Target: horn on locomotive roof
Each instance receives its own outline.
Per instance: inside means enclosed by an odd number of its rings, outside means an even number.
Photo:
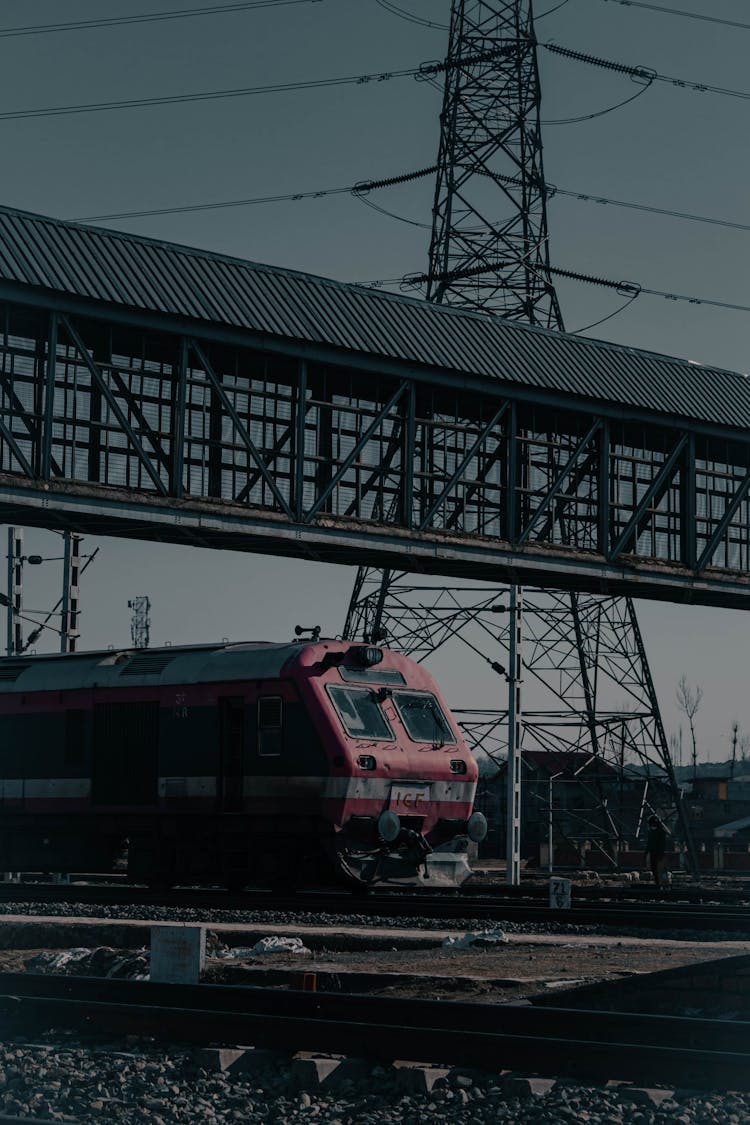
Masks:
[[[321,626],[305,627],[297,625],[294,630],[295,636],[299,638],[303,636],[303,634],[310,634],[310,639],[313,643],[318,641],[321,633]]]

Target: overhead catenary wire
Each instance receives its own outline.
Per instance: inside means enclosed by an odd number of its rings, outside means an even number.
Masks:
[[[168,10],[159,12],[135,14],[130,16],[102,17],[92,19],[45,24],[27,25],[5,28],[0,26],[0,39],[65,32],[69,32],[137,24],[169,21],[204,16],[213,16],[255,9],[281,7],[292,4],[311,3],[319,3],[323,0],[245,0],[240,2],[197,8]]]

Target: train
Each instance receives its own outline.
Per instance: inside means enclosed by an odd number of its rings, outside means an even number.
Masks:
[[[423,666],[384,646],[315,637],[283,642],[248,642],[0,658],[0,870],[107,873],[125,869],[130,880],[156,887],[211,884],[238,890],[250,884],[300,886],[333,880],[359,887],[388,882],[462,883],[470,874],[469,845],[484,838],[487,827],[483,814],[473,810],[478,767],[436,683]]]

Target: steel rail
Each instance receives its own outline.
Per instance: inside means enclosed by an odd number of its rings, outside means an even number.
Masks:
[[[70,1027],[99,1034],[132,1033],[157,1035],[161,1041],[243,1043],[289,1051],[316,1050],[381,1059],[399,1059],[501,1069],[510,1067],[576,1077],[670,1083],[713,1089],[750,1089],[750,1022],[637,1014],[387,998],[210,985],[187,986],[22,974],[0,974],[0,1012],[7,1028]]]

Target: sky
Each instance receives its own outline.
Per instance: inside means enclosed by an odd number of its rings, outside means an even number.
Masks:
[[[349,187],[361,180],[397,175],[435,163],[441,94],[427,83],[402,78],[109,111],[3,120],[2,113],[373,74],[382,75],[445,56],[447,32],[388,12],[394,5],[418,20],[447,25],[450,0],[296,0],[232,13],[192,0],[4,0],[0,16],[0,140],[3,155],[2,204],[68,219]],[[569,191],[749,225],[750,152],[746,143],[750,90],[746,60],[750,31],[609,0],[570,0],[544,17],[556,0],[536,0],[538,39],[674,77],[748,93],[746,97],[701,93],[658,81],[627,106],[602,113],[640,90],[629,77],[539,51],[545,168],[547,182]],[[124,646],[129,642],[129,597],[147,593],[152,601],[152,643],[288,638],[296,624],[320,624],[332,636],[341,630],[354,571],[306,562],[129,541],[86,539],[84,551],[101,548],[83,583],[82,647]],[[103,221],[101,225],[348,281],[394,278],[425,269],[433,184],[427,179],[378,193],[372,199],[401,218],[387,217],[346,192],[311,199]],[[556,195],[549,204],[550,251],[553,265],[672,293],[750,306],[747,262],[750,233],[713,223],[699,223]],[[675,687],[682,673],[705,691],[697,722],[701,753],[715,759],[727,756],[733,719],[750,732],[748,620],[742,612],[641,602],[641,623],[668,732],[678,729]],[[747,372],[749,313],[644,295],[587,335]],[[617,311],[624,299],[594,286],[564,281],[557,287],[567,329],[576,331]],[[15,27],[211,7],[211,13],[182,18],[78,30],[8,35]],[[494,697],[498,687],[462,660],[442,660],[439,678],[456,706],[476,705],[477,685]],[[58,596],[60,565],[51,562],[27,570],[26,606],[47,609]],[[678,0],[682,12],[750,23],[744,0]],[[59,541],[51,532],[26,531],[28,553],[59,556]],[[39,651],[56,647],[52,634]]]

